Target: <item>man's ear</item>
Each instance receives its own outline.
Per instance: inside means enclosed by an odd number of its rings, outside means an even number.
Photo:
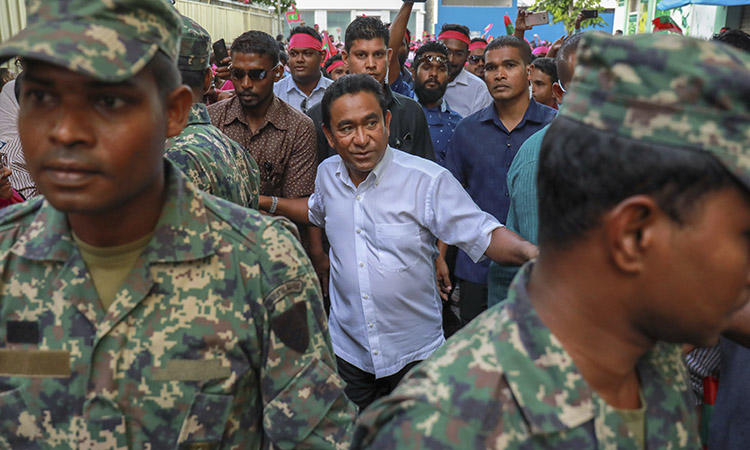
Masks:
[[[558,81],[555,81],[552,85],[552,92],[555,99],[558,105],[561,105],[562,103],[563,98],[564,94],[560,85]]]
[[[385,128],[389,138],[390,130],[390,124],[392,117],[391,111],[386,109],[384,118],[385,124]]]
[[[189,112],[193,102],[193,94],[191,89],[185,85],[181,85],[168,94],[166,101],[167,109],[167,139],[179,135],[186,125]]]
[[[387,58],[388,64],[390,64],[391,58],[393,55],[393,49],[391,48],[387,48]]]
[[[330,147],[336,150],[336,146],[334,145],[334,141],[332,133],[326,124],[322,124],[322,129],[326,138],[327,141]]]
[[[210,67],[205,70],[203,85],[203,91],[201,91],[205,94],[210,90],[212,81],[213,81],[213,74]]]
[[[652,197],[645,195],[639,195],[625,199],[605,214],[602,219],[602,224],[604,231],[604,244],[612,262],[623,273],[637,274],[646,269],[645,259],[660,240],[668,238],[663,233],[665,226],[670,219],[657,204]]]

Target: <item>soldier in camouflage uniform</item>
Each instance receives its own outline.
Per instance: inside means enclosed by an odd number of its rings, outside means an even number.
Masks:
[[[562,108],[542,144],[539,175],[540,257],[522,268],[512,284],[507,300],[483,313],[409,374],[392,394],[374,404],[361,415],[354,437],[354,448],[466,448],[633,449],[700,448],[696,418],[681,354],[680,341],[702,346],[715,341],[734,313],[746,303],[750,264],[750,58],[732,48],[674,35],[641,35],[620,39],[594,33],[580,41],[575,77]]]
[[[176,137],[169,140],[165,156],[188,176],[201,190],[248,208],[257,208],[259,191],[259,172],[257,164],[248,151],[212,125],[203,98],[212,80],[209,65],[211,38],[207,31],[190,18],[183,16],[183,20],[178,67],[182,75],[182,82],[192,88],[195,102],[191,108],[186,128]]]
[[[27,70],[21,93],[19,127],[29,169],[44,196],[0,212],[0,449],[159,449],[346,448],[354,411],[338,378],[316,276],[286,219],[269,218],[198,190],[163,156],[165,139],[180,134],[193,99],[189,89],[181,85],[176,63],[179,48],[180,16],[166,0],[39,0],[27,2],[28,27],[0,46],[0,62],[18,54],[24,57]],[[143,247],[130,262],[121,284],[104,277],[90,247],[96,247],[105,261],[137,239]],[[115,285],[112,297],[99,293]]]

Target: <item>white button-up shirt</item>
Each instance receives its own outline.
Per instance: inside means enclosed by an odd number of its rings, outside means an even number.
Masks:
[[[442,323],[442,305],[436,285],[434,260],[437,256],[436,239],[461,247],[476,261],[481,259],[489,245],[492,231],[502,225],[492,216],[480,210],[450,172],[433,162],[388,147],[383,158],[363,182],[355,187],[340,156],[333,156],[322,162],[318,168],[314,194],[309,199],[309,219],[317,226],[324,227],[330,244],[330,287],[331,307],[329,327],[335,354],[350,363],[380,378],[396,373],[410,362],[425,359],[444,342]]]
[[[298,110],[306,114],[312,106],[322,101],[323,96],[327,87],[331,85],[333,81],[321,75],[321,78],[309,96],[306,95],[298,88],[291,75],[289,75],[274,84],[274,94],[282,100]],[[306,99],[305,108],[302,107]]]
[[[448,83],[444,98],[448,103],[453,111],[465,118],[490,104],[493,100],[484,81],[478,77],[464,69],[463,69],[455,79]]]

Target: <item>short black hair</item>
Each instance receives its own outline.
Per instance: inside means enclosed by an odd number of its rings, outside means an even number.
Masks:
[[[156,82],[158,91],[161,98],[164,99],[181,84],[181,75],[177,66],[177,62],[162,51],[157,51],[155,55],[144,69],[150,71]]]
[[[443,24],[440,33],[447,31],[455,31],[461,33],[465,35],[467,39],[470,39],[470,31],[468,27],[464,25],[456,24]]]
[[[330,75],[327,70],[334,62],[340,61],[344,60],[341,53],[336,53],[336,54],[329,58],[325,61],[323,69],[324,69],[324,75],[328,78],[330,78]]]
[[[490,42],[485,49],[485,55],[489,51],[506,47],[513,47],[518,49],[524,64],[529,65],[532,60],[531,49],[528,43],[512,35],[502,35]]]
[[[557,70],[556,64],[554,58],[544,57],[540,57],[533,60],[532,65],[537,69],[546,74],[550,77],[552,83],[558,81]]]
[[[344,95],[362,92],[368,92],[373,94],[377,99],[382,111],[383,118],[387,109],[387,103],[382,86],[372,76],[365,74],[351,74],[341,77],[326,89],[321,104],[323,124],[329,129],[331,117],[330,112],[331,105],[335,100]]]
[[[736,29],[729,29],[721,32],[713,37],[713,40],[725,43],[750,53],[750,35],[742,30]]]
[[[557,70],[558,80],[563,80],[566,84],[570,82],[572,78],[572,71],[568,66],[568,61],[571,55],[577,52],[578,46],[581,40],[588,32],[574,34],[566,39],[563,43],[557,54],[555,59]]]
[[[421,58],[425,53],[430,52],[438,53],[442,54],[448,59],[448,48],[442,42],[438,41],[429,41],[421,46],[417,49],[414,57],[413,70],[416,71],[418,67],[421,62]]]
[[[661,209],[678,223],[682,223],[705,194],[730,186],[742,187],[719,161],[710,153],[697,150],[647,143],[593,128],[563,116],[558,116],[551,124],[542,142],[537,182],[539,206],[539,246],[561,249],[566,248],[585,237],[587,233],[599,226],[605,213],[622,201],[636,195],[648,195],[654,198]]]
[[[203,70],[180,70],[180,72],[182,83],[194,90],[202,90],[204,86],[204,82],[206,73],[211,68],[207,68]]]
[[[370,16],[359,16],[352,21],[346,29],[345,34],[345,50],[349,52],[354,41],[360,39],[365,40],[382,39],[386,47],[389,42],[389,30],[379,18]]]
[[[276,40],[267,33],[255,30],[251,30],[242,34],[234,40],[229,51],[232,53],[238,52],[247,54],[254,53],[269,56],[273,66],[279,63],[279,46]]]
[[[291,30],[289,37],[291,39],[292,36],[296,34],[301,33],[307,34],[314,38],[318,41],[322,43],[322,37],[314,28],[306,26],[298,26]]]

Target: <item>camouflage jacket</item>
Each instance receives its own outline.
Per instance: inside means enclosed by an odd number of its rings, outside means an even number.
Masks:
[[[203,191],[245,207],[257,209],[259,192],[259,170],[257,164],[248,151],[238,143],[227,136],[211,124],[206,105],[197,102],[191,107],[186,128],[177,136],[167,142],[166,157],[174,163]]]
[[[168,162],[167,191],[164,207],[152,238],[107,311],[102,309],[90,276],[68,229],[66,217],[41,198],[6,208],[0,212],[0,448],[25,449],[232,449],[313,447],[346,448],[355,410],[344,394],[336,368],[316,276],[287,220],[267,217],[198,191]]]
[[[415,368],[391,395],[374,403],[360,418],[354,437],[354,447],[428,449],[459,448],[548,449],[638,449],[637,441],[619,414],[590,388],[560,343],[540,320],[528,299],[526,288],[531,264],[522,269],[511,288],[508,299],[483,314],[455,335],[429,358]],[[650,449],[700,448],[697,426],[680,349],[677,345],[658,344],[641,359],[638,366],[646,408],[646,447]]]

